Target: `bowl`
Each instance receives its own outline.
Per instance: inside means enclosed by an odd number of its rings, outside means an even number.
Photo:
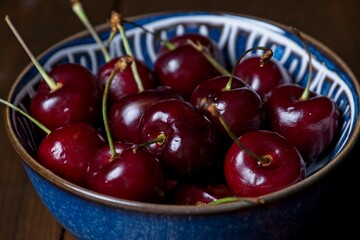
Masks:
[[[312,37],[304,34],[304,38],[312,55],[312,65],[316,74],[310,88],[315,92],[333,98],[339,107],[341,115],[341,134],[328,154],[308,165],[308,173],[304,180],[284,189],[263,196],[264,205],[241,201],[217,205],[199,206],[189,206],[147,203],[127,200],[107,196],[76,185],[57,176],[36,161],[36,149],[41,137],[30,122],[8,108],[5,113],[5,122],[8,138],[23,161],[23,165],[34,188],[45,206],[59,223],[78,239],[234,239],[235,235],[242,239],[286,239],[298,232],[311,218],[334,181],[332,175],[348,155],[353,147],[359,135],[359,101],[360,91],[357,79],[344,62],[330,49]],[[248,48],[260,45],[271,47],[274,52],[274,56],[288,71],[296,82],[304,86],[307,80],[308,68],[308,55],[301,40],[291,32],[289,26],[256,17],[230,13],[210,12],[160,12],[152,14],[139,16],[129,19],[156,33],[152,35],[133,24],[125,24],[126,32],[135,56],[142,60],[152,69],[160,44],[155,35],[168,38],[188,32],[197,32],[208,36],[215,41],[231,64],[235,63],[240,55]],[[74,62],[82,64],[95,73],[104,62],[99,48],[87,30],[63,39],[39,55],[40,64],[47,70],[61,62]],[[25,111],[38,83],[41,78],[36,68],[30,63],[20,74],[11,89],[8,100]],[[120,37],[116,37],[110,46],[111,56],[123,55],[124,51],[120,46]],[[108,24],[95,27],[102,40],[107,40],[110,32]]]

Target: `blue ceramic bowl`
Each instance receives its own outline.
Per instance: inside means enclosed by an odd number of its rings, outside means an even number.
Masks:
[[[304,34],[313,58],[312,63],[315,75],[311,85],[313,91],[330,97],[336,101],[341,112],[341,135],[329,154],[308,166],[308,175],[306,179],[290,187],[264,196],[265,205],[257,205],[246,202],[236,202],[213,206],[179,206],[136,202],[106,196],[75,185],[57,176],[39,164],[34,157],[39,139],[32,125],[25,119],[20,117],[10,110],[6,111],[6,128],[10,141],[22,159],[28,175],[34,187],[44,204],[61,225],[79,239],[235,239],[284,239],[293,235],[309,220],[334,180],[330,176],[347,156],[354,145],[359,135],[359,100],[360,92],[358,82],[354,75],[344,62],[328,48],[308,35]],[[232,65],[246,49],[259,45],[271,47],[274,52],[274,57],[279,60],[299,84],[304,85],[308,75],[308,57],[301,40],[292,33],[287,26],[261,19],[245,16],[225,13],[193,12],[171,12],[141,16],[131,19],[157,34],[166,38],[187,32],[198,32],[213,38]],[[104,62],[98,46],[88,32],[84,31],[68,38],[51,47],[40,56],[40,63],[48,70],[60,62],[77,62],[95,72]],[[134,54],[152,67],[160,42],[152,35],[131,24],[125,26]],[[40,78],[37,69],[30,63],[18,77],[11,90],[8,100],[25,110]],[[124,51],[120,46],[120,38],[115,38],[110,47],[111,56],[123,55]],[[109,35],[108,25],[96,27],[102,40],[107,40]]]

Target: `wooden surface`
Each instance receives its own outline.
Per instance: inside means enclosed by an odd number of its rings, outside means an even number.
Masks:
[[[264,18],[294,26],[317,39],[335,51],[349,66],[358,78],[360,77],[360,32],[358,28],[360,24],[360,1],[354,0],[346,0],[342,1],[334,0],[310,0],[294,1],[276,0],[270,1],[214,0],[199,1],[191,0],[172,1],[150,0],[135,0],[127,1],[123,0],[89,1],[82,1],[90,19],[94,25],[101,24],[105,22],[111,10],[115,9],[126,17],[153,12],[179,10],[200,10],[223,11],[245,14]],[[20,160],[10,144],[5,133],[3,121],[4,107],[0,105],[0,239],[38,239],[75,239],[59,225],[44,207],[28,180]],[[56,0],[0,0],[0,18],[4,19],[8,14],[34,54],[37,55],[56,42],[84,28],[72,12],[68,1]],[[341,173],[337,183],[332,190],[329,199],[321,208],[320,214],[314,217],[315,223],[303,232],[298,233],[299,239],[313,239],[308,235],[317,236],[323,236],[323,239],[339,234],[345,239],[352,234],[359,235],[356,222],[359,215],[359,202],[352,194],[359,194],[358,176],[359,166],[357,158],[353,152],[340,169]],[[5,21],[0,21],[0,98],[6,98],[12,83],[20,72],[28,63],[29,59],[12,34]]]

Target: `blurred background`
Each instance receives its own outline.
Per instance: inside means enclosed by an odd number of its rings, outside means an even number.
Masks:
[[[96,25],[105,23],[112,10],[118,10],[125,18],[154,12],[175,11],[213,11],[237,13],[265,19],[296,27],[307,34],[318,40],[331,49],[345,62],[359,79],[360,75],[360,32],[356,26],[360,26],[360,1],[350,0],[309,0],[295,1],[275,0],[271,1],[261,0],[244,1],[240,0],[174,0],[170,1],[152,0],[109,0],[99,1],[81,0],[91,22]],[[83,26],[72,12],[69,1],[63,0],[0,0],[0,16],[2,20],[0,24],[0,97],[5,99],[13,83],[21,71],[30,61],[28,57],[13,35],[4,20],[5,16],[9,15],[19,32],[34,54],[38,55],[55,43],[79,31],[85,30]],[[19,158],[13,149],[7,138],[4,127],[4,106],[0,106],[0,239],[73,239],[71,235],[61,228],[43,206],[33,189],[28,180]],[[320,216],[314,216],[314,223],[298,235],[300,239],[313,239],[309,235],[313,237],[322,236],[322,239],[338,234],[345,239],[353,234],[357,235],[356,223],[347,219],[357,219],[360,207],[355,195],[359,193],[358,180],[359,163],[354,151],[349,158],[341,167],[339,171],[338,183],[334,186],[327,202],[322,207]]]

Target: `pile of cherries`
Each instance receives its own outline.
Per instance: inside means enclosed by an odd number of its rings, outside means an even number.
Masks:
[[[159,50],[152,69],[131,54],[129,48],[126,55],[110,59],[93,74],[80,64],[66,63],[55,66],[39,84],[36,93],[30,103],[29,114],[48,129],[38,147],[37,160],[55,174],[75,184],[110,196],[137,201],[157,203],[190,205],[215,203],[224,200],[249,200],[279,190],[303,180],[306,176],[307,163],[327,152],[336,139],[340,118],[336,104],[328,97],[316,94],[295,83],[286,71],[273,57],[270,49],[257,48],[266,52],[261,56],[247,54],[251,51],[245,52],[234,66],[227,66],[223,53],[211,39],[200,34],[187,33],[165,41]],[[121,24],[114,26],[123,34]]]

